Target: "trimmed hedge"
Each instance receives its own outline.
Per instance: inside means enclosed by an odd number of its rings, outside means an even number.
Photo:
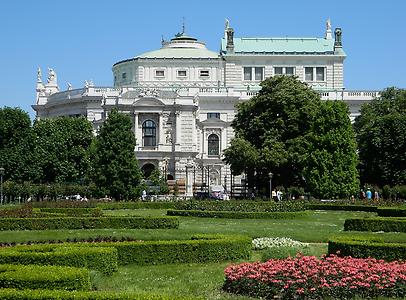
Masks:
[[[69,267],[55,266],[17,265],[0,265],[0,288],[32,289],[48,289],[71,290],[89,290],[91,286],[89,271],[86,269]]]
[[[173,202],[111,202],[107,203],[100,203],[96,204],[98,208],[105,210],[129,209],[171,209],[175,207],[175,203]]]
[[[402,259],[406,259],[406,243],[392,243],[380,241],[375,239],[376,238],[370,239],[366,238],[362,241],[359,237],[352,239],[349,237],[336,237],[328,240],[328,253],[331,254],[337,254],[337,253],[341,256],[350,256],[358,258],[365,258],[372,257],[378,259],[382,259],[391,261],[396,260]]]
[[[45,213],[60,214],[64,214],[68,216],[81,216],[86,215],[101,216],[102,212],[101,208],[95,208],[80,207],[76,208],[41,208],[39,209],[41,213]]]
[[[117,250],[113,247],[78,247],[74,245],[64,244],[50,244],[46,245],[21,245],[13,247],[9,247],[0,249],[0,264],[17,264],[28,265],[32,264],[39,265],[53,265],[77,267],[84,267],[100,271],[107,275],[111,274],[117,270]]]
[[[244,236],[208,235],[198,235],[192,237],[192,240],[149,241],[135,242],[89,243],[90,244],[82,243],[78,245],[92,247],[96,246],[109,247],[116,247],[118,254],[118,261],[119,265],[133,264],[144,265],[166,264],[177,263],[192,263],[215,262],[231,260],[246,259],[250,258],[252,245],[251,238]]]
[[[189,201],[176,202],[174,208],[176,210],[184,210],[207,211],[224,211],[247,212],[284,212],[305,211],[305,201],[284,201],[280,202],[268,201],[243,201],[239,200],[223,201],[205,201],[187,200]]]
[[[379,207],[377,211],[378,212],[378,216],[385,217],[406,217],[406,207]]]
[[[388,218],[379,217],[375,218],[367,218],[361,219],[363,218],[346,219],[344,225],[344,231],[371,231],[375,232],[379,231],[390,232],[406,232],[406,219],[398,218]]]
[[[294,219],[308,216],[308,212],[303,211],[297,212],[246,212],[224,211],[209,211],[187,210],[168,210],[167,213],[168,216],[191,216],[196,217],[219,218],[242,219]]]
[[[377,212],[378,207],[376,206],[363,205],[343,204],[333,203],[335,204],[323,204],[319,203],[315,204],[311,203],[313,204],[307,204],[306,208],[309,210],[332,210],[353,211],[358,211],[373,212]]]
[[[49,300],[47,299],[56,300],[105,300],[179,300],[196,300],[201,298],[190,296],[183,296],[144,294],[137,294],[129,292],[97,292],[75,291],[44,290],[26,290],[4,289],[0,289],[0,299],[11,300]]]
[[[137,228],[152,229],[170,229],[179,227],[179,219],[172,217],[55,217],[51,218],[5,218],[0,221],[0,230],[37,230],[60,229],[89,229],[112,228],[129,228],[133,229]]]

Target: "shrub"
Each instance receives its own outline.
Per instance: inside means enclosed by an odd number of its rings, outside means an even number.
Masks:
[[[4,208],[0,209],[0,218],[21,218],[32,217],[33,215],[33,210],[31,205],[24,205],[22,206],[15,207],[9,208]]]
[[[281,202],[267,201],[205,201],[187,200],[189,201],[175,202],[175,210],[185,210],[208,211],[224,211],[247,212],[290,212],[301,211],[305,210],[305,203],[302,201],[283,201]]]
[[[406,262],[393,262],[389,263],[371,258],[366,259],[346,257],[342,258],[333,255],[319,259],[312,256],[300,256],[279,260],[270,260],[264,263],[245,263],[238,265],[232,265],[225,269],[226,280],[223,288],[229,292],[267,299],[279,298],[286,299],[348,299],[357,296],[364,298],[372,298],[380,296],[391,297],[406,297]]]
[[[379,207],[377,211],[378,212],[378,216],[385,217],[406,217],[406,207]]]
[[[172,202],[113,202],[109,203],[100,203],[96,206],[104,210],[126,209],[169,209],[174,208],[175,204]]]
[[[331,238],[328,242],[328,254],[337,254],[341,256],[350,256],[358,258],[363,258],[372,257],[378,259],[384,259],[390,261],[402,259],[405,260],[406,258],[406,243],[396,243],[384,242],[382,238],[376,237],[373,238],[367,237],[362,238],[358,237],[354,238],[346,236],[338,237]]]
[[[99,208],[77,207],[79,208],[41,208],[40,211],[41,212],[49,213],[54,214],[63,214],[69,216],[74,216],[74,217],[87,215],[89,216],[98,217],[102,216],[102,212],[101,208],[100,208]]]
[[[146,294],[147,293],[139,294],[128,292],[100,292],[72,291],[50,290],[30,290],[0,289],[0,298],[7,300],[46,300],[50,299],[59,300],[63,299],[66,300],[75,300],[80,299],[85,300],[89,299],[94,300],[165,300],[196,300],[201,298],[190,296],[173,296]]]
[[[372,212],[376,212],[377,210],[377,206],[363,205],[342,204],[338,203],[328,204],[316,203],[310,203],[312,204],[307,204],[306,208],[309,210],[332,210],[353,211],[359,211]]]
[[[0,264],[20,264],[27,265],[31,264],[40,265],[54,265],[78,267],[84,267],[100,271],[106,274],[111,274],[117,270],[117,250],[112,247],[90,247],[86,248],[82,247],[78,247],[74,245],[62,244],[50,245],[24,245],[0,249]]]
[[[126,228],[165,229],[178,228],[179,222],[177,218],[169,217],[55,217],[51,218],[5,218],[0,221],[0,230],[37,230],[60,229],[84,229],[107,228]]]
[[[367,218],[363,219],[361,218],[349,219],[345,220],[344,227],[344,231],[372,231],[377,232],[375,231],[394,232],[406,232],[406,219],[398,218],[385,218],[382,217],[378,218]]]
[[[196,217],[219,218],[242,219],[294,219],[308,216],[308,213],[303,211],[295,212],[247,212],[225,211],[207,211],[185,210],[168,210],[166,215],[173,216],[191,216]]]
[[[118,263],[122,265],[131,264],[147,265],[156,264],[183,263],[191,263],[214,262],[229,260],[244,259],[248,259],[251,254],[251,239],[244,236],[205,235],[201,236],[196,236],[191,240],[152,241],[136,242],[95,243],[87,244],[79,244],[82,246],[95,247],[93,246],[112,247],[116,247],[118,254]]]
[[[0,287],[3,288],[30,289],[49,289],[72,290],[89,290],[91,286],[89,273],[87,269],[68,267],[55,266],[15,265],[0,265]]]

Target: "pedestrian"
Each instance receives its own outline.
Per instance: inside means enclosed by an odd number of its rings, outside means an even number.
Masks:
[[[372,198],[372,193],[370,189],[368,187],[366,194],[366,196],[367,200],[371,200]]]
[[[146,199],[147,194],[145,190],[143,190],[142,193],[142,201],[145,201]]]
[[[374,201],[379,201],[380,196],[379,195],[378,191],[375,191],[374,194]]]

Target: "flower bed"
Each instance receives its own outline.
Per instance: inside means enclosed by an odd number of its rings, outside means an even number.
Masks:
[[[217,218],[242,219],[292,219],[303,218],[308,217],[308,212],[304,211],[290,212],[248,212],[226,211],[210,211],[186,210],[173,210],[171,209],[167,211],[167,216],[190,216],[194,217]]]
[[[229,292],[267,299],[279,298],[286,299],[323,299],[327,298],[338,299],[345,299],[357,296],[364,298],[381,296],[390,297],[406,297],[406,263],[397,261],[387,262],[371,258],[365,259],[346,257],[342,258],[332,255],[318,259],[313,256],[300,256],[279,260],[270,260],[264,263],[245,263],[237,265],[232,265],[225,269],[226,280],[223,288]]]
[[[306,247],[310,244],[306,243],[304,243],[285,237],[278,237],[274,238],[264,237],[262,238],[257,238],[252,241],[253,249],[256,250],[260,250],[268,248],[285,247]]]

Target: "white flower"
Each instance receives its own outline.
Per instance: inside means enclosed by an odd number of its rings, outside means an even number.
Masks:
[[[308,243],[304,243],[285,237],[279,238],[281,237],[272,238],[266,237],[262,237],[264,238],[257,238],[252,241],[252,245],[254,250],[259,250],[268,248],[285,247],[298,247],[305,248],[309,246],[309,244]]]

